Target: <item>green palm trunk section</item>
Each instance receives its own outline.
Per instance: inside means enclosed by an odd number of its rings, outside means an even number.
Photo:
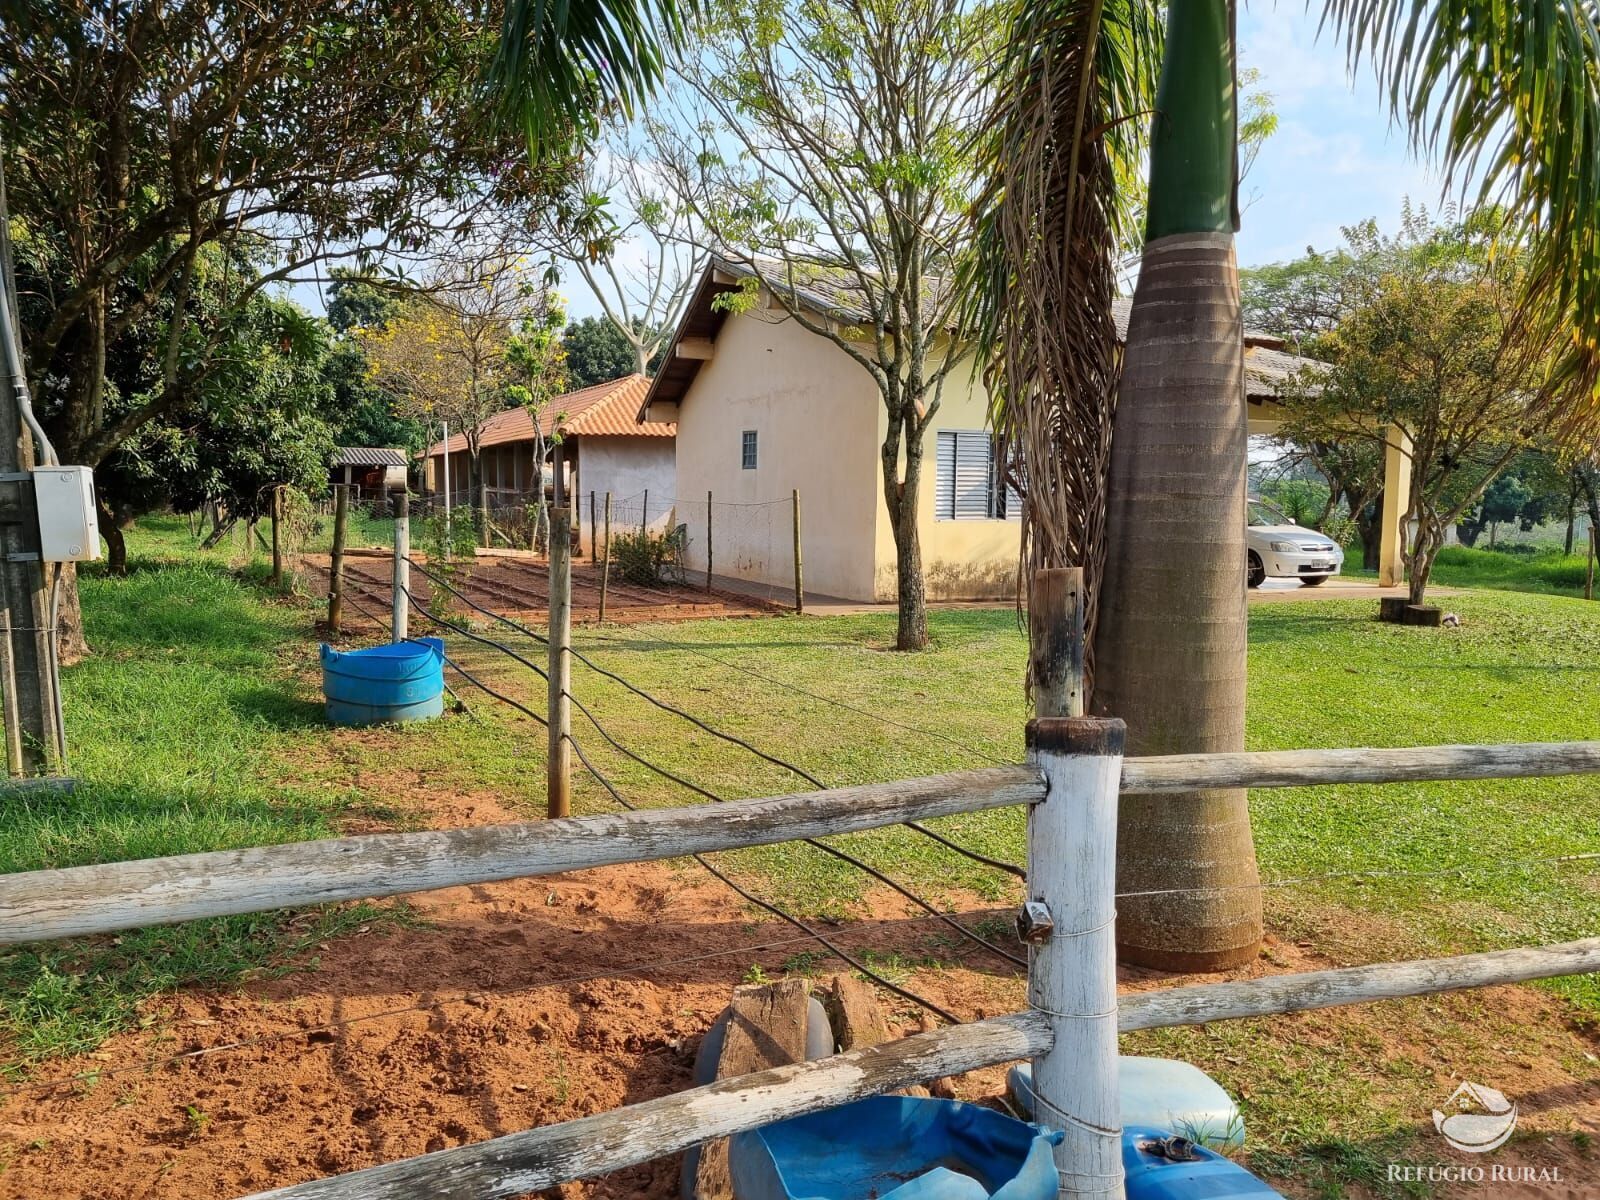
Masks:
[[[1237,111],[1232,12],[1228,0],[1170,0],[1166,49],[1157,96],[1157,114],[1152,127],[1148,191],[1147,240],[1181,233],[1234,231],[1236,227]]]
[[[1114,425],[1106,520],[1107,555],[1096,628],[1092,711],[1126,720],[1130,755],[1242,751],[1246,689],[1245,476],[1248,445],[1240,304],[1233,246],[1235,150],[1231,15],[1225,0],[1172,0],[1151,153],[1148,229],[1131,316]],[[1118,948],[1123,961],[1164,970],[1202,971],[1235,968],[1257,957],[1262,930],[1261,903],[1246,793],[1238,788],[1165,796],[1122,796],[1117,840]]]

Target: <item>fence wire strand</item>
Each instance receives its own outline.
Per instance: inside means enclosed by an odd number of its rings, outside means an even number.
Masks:
[[[829,786],[811,772],[763,750],[744,739],[719,729],[683,709],[657,697],[618,674],[598,664],[574,646],[568,645],[568,653],[595,672],[614,681],[656,707],[679,717],[714,737],[742,749],[772,765],[788,771],[819,789],[826,790]],[[1024,880],[1027,874],[1021,867],[974,851],[916,821],[905,821],[903,825],[972,860]],[[412,560],[407,559],[423,574],[438,583],[476,611],[542,644],[548,644],[548,640],[520,622],[477,603]],[[694,786],[674,777],[674,781],[690,788]],[[699,793],[710,799],[721,800],[703,791]]]

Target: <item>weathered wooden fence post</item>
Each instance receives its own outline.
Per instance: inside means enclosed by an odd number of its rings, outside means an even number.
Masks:
[[[280,528],[283,506],[283,485],[275,485],[272,493],[271,506],[271,544],[272,562],[271,583],[275,586],[281,585],[283,574],[283,564]]]
[[[612,507],[612,493],[608,490],[605,495],[604,508],[604,543],[599,592],[598,619],[600,623],[604,623],[610,562],[610,538]]]
[[[570,661],[571,547],[571,514],[559,495],[552,511],[549,555],[548,706],[547,812],[551,819],[570,816]]]
[[[330,564],[330,574],[327,623],[331,637],[341,633],[344,562],[348,512],[348,489],[346,485],[335,485],[335,507]]]
[[[408,639],[410,563],[409,512],[409,496],[404,490],[393,496],[394,527],[393,534],[392,607],[391,614],[392,642],[399,643]]]
[[[645,537],[648,526],[648,513],[649,491],[645,489],[642,495],[642,500],[640,524],[640,535],[642,541]]]
[[[1029,612],[1030,654],[1029,682],[1033,691],[1036,717],[1082,717],[1085,713],[1085,624],[1086,608],[1082,568],[1045,568],[1034,573]]]
[[[598,540],[599,531],[596,517],[597,507],[596,494],[595,490],[591,489],[589,506],[590,512],[590,539],[588,556],[591,564],[599,558]]]
[[[1021,923],[1030,946],[1029,1005],[1049,1018],[1053,1034],[1052,1049],[1032,1061],[1037,1121],[1065,1133],[1056,1158],[1062,1200],[1122,1200],[1123,1186],[1119,1105],[1115,939],[1115,858],[1118,798],[1125,732],[1122,720],[1084,717],[1082,570],[1063,569],[1036,574],[1030,618],[1036,715],[1026,731],[1030,761],[1041,769],[1047,784],[1046,800],[1031,807],[1028,820],[1028,904]]]
[[[712,589],[713,567],[713,546],[712,539],[713,517],[713,492],[708,489],[707,498],[707,525],[706,548],[707,561],[706,568],[706,591],[710,593]]]
[[[493,541],[488,484],[482,466],[479,466],[479,496],[480,530],[479,544],[486,548],[492,547]]]
[[[800,498],[798,489],[793,489],[792,496],[793,555],[795,613],[802,613],[804,609],[804,598],[801,541],[801,522]]]

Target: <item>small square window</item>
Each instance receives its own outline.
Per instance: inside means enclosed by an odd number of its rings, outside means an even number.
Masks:
[[[742,432],[741,467],[746,470],[752,470],[757,468],[758,440],[757,431],[747,430]]]

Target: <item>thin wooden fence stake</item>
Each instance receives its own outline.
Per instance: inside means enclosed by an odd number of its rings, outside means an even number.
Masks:
[[[551,519],[549,566],[547,813],[552,819],[570,816],[570,670],[571,558],[571,518],[569,508],[563,503],[555,506]]]
[[[792,503],[794,590],[795,610],[797,614],[804,612],[804,598],[801,541],[801,513],[799,492],[796,488],[792,494]]]
[[[712,589],[713,569],[713,547],[712,538],[713,516],[713,506],[712,491],[708,489],[707,498],[707,526],[706,549],[707,558],[706,573],[706,591],[710,593]]]
[[[645,536],[647,531],[649,490],[645,489],[643,492],[640,523],[640,531],[641,541]]]
[[[276,485],[273,490],[271,504],[271,541],[272,563],[271,583],[275,586],[281,585],[283,576],[283,564],[280,525],[282,514],[282,485]]]
[[[394,524],[391,626],[393,643],[406,641],[409,634],[409,589],[410,579],[409,496],[404,490],[393,497]]]
[[[327,622],[330,636],[338,636],[342,630],[342,612],[344,561],[348,513],[348,489],[346,485],[335,485],[335,509],[331,556]]]
[[[610,561],[610,542],[612,507],[612,492],[606,491],[604,503],[604,541],[602,567],[600,583],[598,614],[598,622],[604,624]]]
[[[489,500],[489,489],[480,463],[479,472],[480,476],[479,487],[480,533],[479,542],[485,548],[492,547],[493,541]]]
[[[590,530],[589,557],[591,564],[598,559],[598,528],[596,518],[596,490],[591,489],[589,500]]]
[[[1028,810],[1028,895],[1019,926],[1030,946],[1028,1003],[1051,1023],[1053,1046],[1032,1061],[1039,1122],[1065,1134],[1055,1153],[1061,1200],[1121,1200],[1123,1189],[1118,1084],[1115,937],[1115,856],[1118,798],[1125,734],[1122,720],[1082,717],[1084,619],[1080,570],[1063,569],[1036,574],[1030,621],[1037,716],[1026,730],[1030,762],[1042,769],[1047,785],[1046,800]]]

